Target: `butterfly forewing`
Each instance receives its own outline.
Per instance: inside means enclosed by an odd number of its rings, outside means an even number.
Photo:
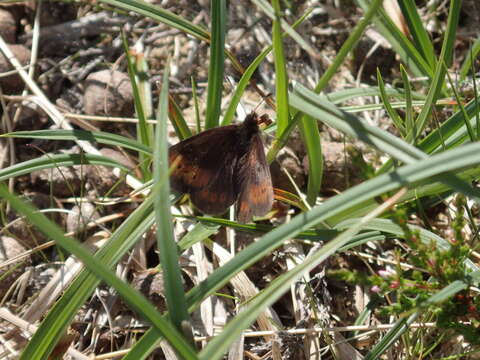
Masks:
[[[269,166],[266,160],[262,141],[259,133],[252,136],[248,151],[237,163],[237,168],[236,187],[239,194],[237,205],[237,218],[240,222],[245,223],[250,222],[253,216],[263,216],[271,209],[273,201],[273,191]]]
[[[171,186],[175,191],[189,193],[193,204],[201,211],[208,214],[221,214],[235,202],[236,196],[233,177],[234,167],[236,163],[235,147],[238,130],[236,126],[228,126],[209,130],[185,140],[171,147],[169,151],[169,161],[174,167],[171,177]]]

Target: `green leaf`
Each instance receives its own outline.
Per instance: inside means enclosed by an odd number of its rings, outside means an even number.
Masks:
[[[152,141],[152,131],[151,127],[147,122],[147,117],[148,113],[145,113],[145,109],[146,99],[141,96],[145,94],[139,90],[142,84],[137,83],[139,79],[135,65],[137,59],[132,59],[128,43],[125,35],[122,31],[122,39],[127,61],[127,67],[133,94],[136,113],[138,118],[137,129],[137,133],[138,141],[148,147],[151,147]],[[143,177],[146,181],[150,180],[151,178],[150,164],[151,156],[146,156],[142,153],[140,153],[140,166]],[[150,107],[151,103],[146,106]]]
[[[277,115],[277,119],[276,123],[277,127],[277,137],[279,137],[288,126],[290,115],[289,116],[288,97],[288,78],[284,54],[281,29],[281,21],[280,12],[281,12],[279,0],[273,0],[272,2],[274,10],[274,17],[272,33],[275,73],[276,105]]]
[[[460,80],[465,80],[468,75],[468,74],[472,69],[472,59],[476,59],[480,51],[480,37],[478,37],[473,44],[471,48],[470,55],[465,58],[460,70]]]
[[[170,319],[179,332],[183,332],[182,324],[190,322],[183,287],[183,280],[179,263],[179,258],[177,250],[177,246],[173,234],[173,224],[170,209],[169,163],[168,156],[167,124],[168,120],[167,113],[168,109],[169,75],[169,69],[170,63],[167,62],[164,73],[157,114],[157,125],[155,142],[156,144],[154,156],[154,184],[151,195],[154,199],[155,216],[157,225],[157,243],[160,259],[160,264],[163,271],[163,281],[166,300],[170,315]]]
[[[64,167],[79,165],[100,165],[119,168],[127,172],[131,170],[130,169],[108,157],[98,155],[86,154],[55,154],[51,155],[47,155],[34,159],[22,162],[0,170],[0,181],[2,181],[15,177],[23,175],[44,169]]]
[[[451,64],[453,58],[455,37],[459,17],[461,0],[452,0],[450,3],[450,8],[447,25],[441,52],[429,90],[425,104],[417,118],[417,124],[418,132],[421,133],[428,124],[428,121],[439,95],[440,94],[445,83],[445,76],[446,70],[444,64]],[[413,135],[409,134],[406,141],[411,141]]]
[[[405,137],[405,127],[403,121],[396,111],[393,108],[390,103],[385,90],[385,86],[380,72],[377,67],[377,79],[380,91],[380,95],[384,105],[385,109],[393,122],[401,134]]]
[[[76,129],[72,130],[66,130],[57,129],[53,130],[19,131],[0,135],[0,137],[25,138],[55,140],[67,140],[74,141],[81,140],[106,144],[125,148],[144,153],[148,155],[152,155],[152,150],[148,147],[135,140],[111,133],[79,130]]]
[[[307,201],[310,205],[314,205],[315,203],[321,187],[323,175],[323,170],[324,164],[321,145],[321,140],[317,123],[314,119],[308,116],[303,116],[300,120],[300,130],[306,149],[308,157],[308,174],[307,197]]]
[[[204,41],[209,41],[210,35],[206,30],[169,11],[141,0],[99,0],[99,2],[111,5],[128,11],[132,11],[150,18],[170,26]]]
[[[417,6],[413,0],[403,0],[398,2],[409,28],[416,49],[419,50],[422,56],[432,69],[435,68],[436,62],[435,53],[433,45],[430,39],[428,34],[423,25],[424,23],[421,18],[417,11]]]
[[[406,103],[405,108],[405,122],[406,134],[410,133],[412,139],[411,143],[416,145],[418,135],[415,121],[413,117],[412,98],[411,86],[409,80],[408,75],[405,69],[401,63],[400,70],[404,86],[405,92],[405,99]]]
[[[224,70],[225,54],[224,56],[225,46],[226,20],[226,0],[212,0],[210,4],[211,8],[212,27],[212,31],[210,49],[208,77],[208,85],[207,104],[205,125],[205,129],[212,128],[218,126],[221,109],[221,104],[223,88]]]

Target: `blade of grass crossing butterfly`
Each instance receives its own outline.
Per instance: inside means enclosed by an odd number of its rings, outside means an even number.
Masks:
[[[182,275],[180,267],[176,243],[173,234],[173,225],[170,209],[169,161],[168,156],[167,126],[168,118],[167,117],[169,84],[168,80],[170,60],[165,67],[157,114],[156,145],[154,152],[154,185],[152,193],[150,196],[154,196],[154,205],[157,224],[157,244],[159,252],[160,262],[163,273],[164,290],[170,319],[179,332],[184,332],[183,324],[190,322],[186,304]],[[186,335],[191,338],[191,333]]]

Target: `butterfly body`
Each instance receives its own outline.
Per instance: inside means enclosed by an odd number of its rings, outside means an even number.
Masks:
[[[174,165],[171,181],[172,188],[176,191],[189,194],[192,202],[201,212],[213,215],[222,214],[226,209],[237,201],[237,217],[240,222],[245,223],[250,221],[253,216],[263,216],[270,210],[273,202],[273,191],[269,167],[265,157],[263,145],[258,124],[260,120],[255,113],[250,113],[243,123],[210,129],[189,138],[171,147],[169,151],[169,163]]]

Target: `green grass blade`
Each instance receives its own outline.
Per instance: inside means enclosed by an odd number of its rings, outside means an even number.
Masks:
[[[245,310],[230,321],[221,333],[211,340],[209,344],[200,352],[200,359],[220,359],[227,350],[231,343],[237,340],[238,336],[249,326],[264,309],[271,305],[290,289],[292,283],[321,263],[349,241],[361,228],[364,222],[359,222],[358,225],[351,228],[333,240],[324,245],[321,249],[312,254],[301,263],[291,270],[272,281],[268,287],[262,291],[250,301]]]
[[[273,47],[269,46],[263,50],[247,68],[244,72],[236,88],[231,100],[225,112],[225,114],[221,124],[223,126],[231,124],[235,115],[235,113],[241,98],[245,90],[249,84],[251,78],[256,70],[260,64],[271,51]]]
[[[23,138],[54,140],[67,140],[74,141],[81,140],[111,145],[129,149],[149,155],[152,155],[152,150],[148,147],[135,140],[122,136],[111,133],[80,130],[75,129],[73,130],[66,130],[57,129],[53,130],[19,131],[0,135],[0,137]]]
[[[447,149],[458,145],[464,143],[467,137],[467,131],[465,127],[464,116],[462,112],[458,111],[440,125],[440,127],[429,134],[418,144],[418,148],[428,154],[430,154],[445,148]],[[480,107],[477,103],[475,99],[473,99],[464,107],[467,114],[469,121],[472,126],[476,126],[476,117],[480,111]],[[389,171],[392,167],[392,162],[388,161],[385,165],[380,168],[376,173],[379,174]]]
[[[132,57],[128,43],[125,35],[122,31],[122,38],[124,49],[126,55],[128,72],[132,89],[136,114],[138,118],[137,129],[137,135],[138,141],[148,147],[151,147],[152,142],[151,133],[152,135],[151,127],[147,122],[147,115],[144,107],[145,101],[140,90],[138,80],[139,78],[136,70],[135,63],[136,62]],[[143,153],[139,153],[140,162],[139,162],[141,171],[144,179],[147,181],[151,179],[150,163],[151,157],[147,156]]]
[[[439,128],[428,135],[419,143],[419,148],[427,153],[431,153],[442,148],[443,146],[449,139],[454,138],[460,133],[466,130],[465,127],[465,120],[464,114],[460,111],[458,111],[445,121]],[[466,112],[468,120],[471,125],[475,125],[475,117],[480,111],[480,107],[473,98],[464,108]]]
[[[289,35],[299,46],[313,57],[318,59],[318,51],[316,50],[303,39],[303,37],[294,30],[294,26],[290,26],[284,19],[280,19],[280,23],[281,27],[285,33]],[[270,5],[266,0],[253,0],[253,4],[254,3],[274,22],[276,17],[274,6]]]
[[[393,343],[399,339],[401,335],[407,331],[410,325],[416,321],[418,317],[418,314],[414,314],[409,317],[398,320],[393,328],[389,330],[385,336],[383,336],[379,343],[367,354],[364,360],[376,360],[380,358],[381,354],[391,347]]]
[[[451,178],[455,178],[463,181],[462,185],[471,183],[480,180],[480,170],[472,167],[471,169],[460,171],[453,176],[452,174],[434,178],[426,182],[422,182],[416,185],[416,187],[408,190],[401,200],[403,202],[414,202],[419,199],[426,198],[441,199],[452,193],[453,185],[446,185],[444,180],[445,176]],[[379,204],[374,199],[370,199],[358,204],[347,211],[342,212],[337,215],[328,218],[326,222],[332,226],[340,222],[353,217],[360,217]],[[471,189],[467,188],[464,192],[469,194]],[[475,193],[472,197],[474,198]]]
[[[405,333],[408,329],[408,326],[414,322],[419,316],[419,312],[410,315],[408,318],[403,318],[397,321],[394,327],[388,331],[381,341],[366,355],[365,360],[374,360],[380,358],[381,354],[388,350],[394,342],[400,339],[401,335]],[[447,299],[457,293],[465,289],[471,284],[459,280],[453,282],[435,294],[425,301],[425,305],[439,303]],[[477,283],[479,280],[479,272],[468,274],[472,279],[473,277]]]
[[[249,84],[250,80],[253,75],[255,71],[268,54],[272,51],[273,47],[274,46],[270,45],[265,48],[254,60],[247,68],[243,73],[242,77],[238,83],[231,100],[225,112],[224,117],[222,121],[222,126],[228,125],[232,122],[237,108],[241,98],[246,88]],[[305,14],[295,22],[292,26],[292,28],[295,28],[302,23],[305,19],[307,14]],[[285,32],[282,37],[286,36]]]
[[[324,164],[321,145],[321,140],[317,123],[314,119],[308,116],[302,116],[299,123],[302,137],[305,145],[308,158],[308,174],[307,197],[307,201],[310,205],[314,205],[321,188]]]
[[[306,148],[308,157],[309,171],[307,194],[307,200],[310,204],[314,204],[321,187],[323,174],[323,158],[321,148],[320,136],[318,131],[318,127],[312,118],[305,117],[300,120],[302,136],[306,144]],[[325,88],[332,77],[333,77],[345,60],[348,54],[354,47],[377,11],[383,0],[375,0],[366,12],[364,17],[356,26],[351,34],[342,46],[334,60],[322,76],[319,81],[314,91],[318,93]],[[282,136],[282,131],[279,131],[277,137]]]
[[[141,0],[99,0],[99,2],[111,5],[125,10],[134,12],[148,17],[165,24],[191,35],[200,40],[209,42],[210,34],[204,29],[199,26],[195,25],[191,22],[186,20],[182,17],[175,14],[169,11]]]
[[[465,80],[468,75],[468,74],[472,69],[472,59],[476,59],[480,51],[480,37],[478,37],[472,45],[470,55],[466,57],[461,67],[460,72],[460,81],[461,81]]]
[[[174,128],[176,133],[180,140],[183,140],[193,135],[185,119],[182,114],[182,112],[179,106],[174,100],[172,96],[169,96],[169,104],[168,109],[169,117]]]
[[[451,244],[446,240],[436,234],[421,227],[414,225],[407,224],[408,228],[414,233],[418,235],[421,241],[427,245],[434,244],[443,251],[447,251],[451,249]],[[378,231],[392,235],[396,237],[403,238],[405,237],[405,232],[399,225],[388,219],[375,219],[363,226],[363,230],[371,230]],[[334,229],[345,230],[352,226],[358,222],[358,218],[353,218],[344,221],[336,225]],[[467,258],[466,263],[467,267],[472,271],[479,271],[480,269],[476,264]]]
[[[468,133],[470,141],[472,142],[476,141],[477,136],[469,120],[468,115],[462,102],[462,100],[459,95],[457,91],[450,75],[447,70],[445,68],[447,77],[453,93],[454,93],[455,98],[460,109],[460,111],[463,116],[464,123]]]
[[[417,10],[417,6],[413,0],[403,0],[398,2],[404,16],[413,39],[414,44],[416,49],[419,50],[423,57],[432,69],[435,68],[436,62],[435,53],[433,45],[428,34],[423,25],[423,22],[419,15]]]
[[[276,156],[281,149],[286,145],[288,140],[291,133],[302,118],[302,114],[297,111],[289,123],[288,126],[282,134],[273,141],[272,145],[267,154],[267,162],[270,163],[275,160]]]
[[[327,94],[325,95],[329,101],[335,104],[339,104],[358,97],[379,96],[381,91],[376,87],[371,86],[367,88],[357,88],[341,90]],[[405,96],[405,92],[401,89],[386,88],[388,89],[385,89],[388,96],[403,100]],[[412,98],[416,100],[425,100],[425,95],[421,94],[417,92],[412,92]]]
[[[405,136],[405,127],[402,119],[391,105],[388,98],[385,90],[385,86],[380,72],[377,67],[377,78],[378,84],[380,91],[380,96],[382,100],[384,107],[391,119],[394,124],[402,135]]]
[[[404,86],[405,92],[405,99],[406,103],[405,108],[405,123],[406,133],[411,135],[411,143],[416,144],[418,135],[415,121],[413,117],[412,96],[411,85],[406,71],[402,64],[400,66],[400,70]]]
[[[307,230],[311,227],[336,215],[353,208],[368,199],[374,201],[375,197],[409,184],[413,186],[420,181],[425,181],[431,177],[449,171],[453,172],[466,167],[473,167],[480,163],[477,154],[480,149],[480,144],[470,144],[460,149],[455,149],[400,168],[393,174],[385,174],[356,186],[335,197],[329,199],[324,203],[305,213],[298,215],[289,222],[278,227],[264,235],[260,240],[250,245],[222,267],[213,272],[208,279],[191,290],[187,295],[188,304],[192,310],[198,307],[202,300],[226,284],[233,275],[247,268],[263,257],[270,253],[285,241],[297,236],[301,232]],[[141,340],[144,347],[157,340],[154,333],[150,330]]]
[[[193,76],[191,78],[192,94],[194,105],[195,110],[196,130],[197,133],[201,133],[202,129],[200,117],[200,112],[198,99],[197,92],[197,87],[196,82]]]
[[[193,228],[187,232],[183,238],[177,244],[180,251],[181,252],[185,251],[191,247],[196,243],[202,241],[212,235],[216,234],[220,229],[220,225],[206,224],[199,222]]]
[[[356,138],[381,150],[387,153],[391,156],[401,161],[408,163],[426,156],[422,152],[398,138],[377,128],[364,123],[351,114],[342,111],[332,104],[327,101],[325,97],[318,95],[302,86],[300,84],[296,84],[294,91],[290,96],[291,105],[295,108],[333,127],[347,135]]]
[[[224,75],[225,53],[226,13],[226,0],[211,1],[211,11],[212,25],[210,51],[209,61],[208,82],[207,107],[206,112],[205,129],[213,128],[219,125],[219,117],[220,117]]]
[[[455,37],[460,11],[460,0],[452,0],[450,3],[450,8],[447,25],[441,52],[437,65],[429,90],[425,104],[417,118],[417,124],[418,132],[422,132],[428,124],[429,118],[434,108],[437,99],[440,94],[445,83],[445,76],[446,70],[443,64],[451,64],[453,58]],[[409,136],[409,141],[413,136]]]
[[[60,167],[65,167],[77,165],[101,165],[115,168],[119,168],[129,173],[130,169],[110,158],[98,155],[84,154],[54,154],[52,155],[47,155],[34,159],[22,162],[0,170],[0,181],[2,181],[15,177],[30,173],[39,170]]]
[[[163,271],[163,277],[165,296],[170,315],[170,319],[179,332],[182,332],[182,323],[189,320],[187,309],[177,248],[173,234],[173,223],[170,211],[169,161],[168,156],[167,123],[168,119],[167,115],[168,103],[169,79],[168,62],[164,72],[158,107],[157,115],[156,144],[154,156],[154,185],[152,193],[150,196],[154,196],[154,203],[157,227],[157,243],[160,259],[160,264]]]
[[[276,103],[277,119],[277,138],[288,126],[289,121],[288,92],[288,79],[284,54],[281,29],[280,4],[279,0],[273,0],[272,2],[274,10],[274,17],[272,34],[275,72]]]
[[[370,144],[387,153],[394,158],[402,161],[406,163],[411,163],[428,157],[427,155],[416,148],[388,133],[377,128],[361,122],[350,114],[341,111],[332,104],[328,103],[325,98],[314,93],[297,84],[295,92],[290,95],[291,105],[305,113],[316,118],[348,135]],[[441,181],[455,189],[466,194],[476,201],[480,201],[480,192],[469,184],[451,174],[446,174],[440,177]]]

